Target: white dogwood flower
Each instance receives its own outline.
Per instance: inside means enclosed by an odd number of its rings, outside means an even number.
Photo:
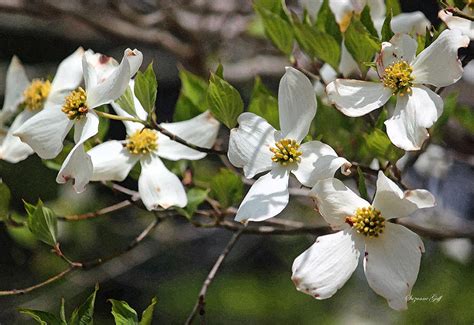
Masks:
[[[282,131],[277,131],[264,119],[252,113],[247,112],[240,115],[238,119],[239,127],[231,130],[228,153],[229,160],[235,167],[243,167],[244,173],[247,178],[253,178],[256,174],[269,171],[259,178],[252,186],[240,206],[236,215],[235,220],[243,222],[248,221],[263,221],[276,215],[282,211],[288,203],[289,199],[288,185],[290,173],[293,173],[302,184],[311,187],[319,180],[332,176],[340,167],[343,173],[347,173],[351,164],[345,159],[337,156],[336,152],[329,146],[319,141],[313,141],[300,144],[308,132],[312,121],[316,113],[317,105],[315,94],[311,83],[305,75],[293,68],[287,66],[286,71],[280,82],[278,97],[280,127]]]
[[[80,83],[82,79],[82,73],[81,60],[84,52],[81,47],[72,54],[62,61],[58,67],[57,71],[53,80],[34,79],[30,82],[20,61],[16,56],[13,57],[8,69],[6,79],[6,87],[4,104],[0,114],[0,126],[7,122],[14,116],[16,116],[9,128],[5,128],[5,134],[0,137],[0,158],[11,163],[16,163],[25,159],[34,152],[28,144],[24,143],[17,137],[12,134],[29,119],[43,109],[54,105],[54,102],[63,98],[67,92],[76,88]]]
[[[155,130],[146,128],[140,123],[125,121],[127,136],[125,141],[112,140],[103,143],[88,151],[93,165],[92,181],[123,181],[137,162],[141,163],[141,172],[138,182],[139,191],[142,201],[148,210],[154,210],[160,207],[167,208],[174,206],[183,207],[187,205],[187,197],[183,185],[177,176],[167,169],[160,158],[176,161],[181,159],[196,160],[204,158],[206,153],[198,151],[172,140],[167,136]],[[219,129],[219,122],[207,111],[189,120],[173,123],[160,123],[163,128],[191,143],[203,147],[210,148],[214,145]],[[147,120],[147,114],[136,97],[134,101],[137,114],[142,120]],[[115,102],[113,106],[118,115],[131,117]],[[133,82],[131,88],[133,92]]]
[[[455,82],[461,78],[463,69],[457,55],[458,48],[469,45],[469,38],[465,36],[458,30],[445,30],[431,45],[416,56],[417,42],[406,34],[398,34],[393,37],[390,42],[384,42],[376,60],[380,82],[375,82],[347,79],[338,79],[328,85],[326,89],[330,101],[343,113],[348,116],[355,117],[364,115],[384,105],[392,95],[397,95],[397,103],[393,115],[385,123],[388,135],[393,144],[405,150],[419,150],[429,135],[426,129],[430,127],[437,121],[443,110],[443,102],[440,96],[425,86],[445,87]]]
[[[406,217],[421,208],[427,208],[435,205],[434,197],[427,190],[413,190],[402,192],[398,186],[381,172],[379,172],[375,197],[371,204],[358,196],[337,179],[328,179],[318,182],[312,191],[321,214],[330,225],[339,232],[319,237],[311,247],[295,259],[292,269],[292,279],[298,290],[319,299],[330,298],[350,277],[359,263],[359,257],[363,256],[364,271],[370,287],[378,294],[385,298],[392,309],[402,310],[407,308],[407,299],[416,280],[424,247],[419,236],[403,226],[388,221],[393,218]]]
[[[89,157],[85,152],[83,146],[85,141],[97,134],[98,130],[99,119],[94,108],[111,102],[121,96],[125,90],[131,77],[135,74],[142,62],[142,56],[141,51],[126,49],[120,65],[113,59],[99,54],[95,54],[89,50],[84,54],[82,61],[82,70],[85,83],[85,89],[80,87],[72,91],[65,97],[59,99],[23,124],[14,134],[33,148],[36,153],[43,159],[51,159],[57,156],[63,148],[63,141],[70,130],[74,127],[74,137],[75,145],[65,159],[56,179],[58,183],[64,183],[73,178],[73,187],[78,193],[83,191],[92,174],[92,164]]]

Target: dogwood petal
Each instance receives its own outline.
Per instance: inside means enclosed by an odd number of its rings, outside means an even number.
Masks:
[[[220,124],[212,115],[209,111],[207,111],[195,117],[186,121],[171,123],[161,123],[160,125],[167,130],[192,144],[207,148],[211,148],[215,143],[219,129]],[[157,153],[160,157],[171,160],[178,160],[182,159],[195,160],[201,159],[205,157],[206,153],[195,150],[170,139],[169,137],[161,133],[158,135],[158,151]]]
[[[338,179],[333,178],[318,181],[311,191],[310,195],[315,198],[319,211],[326,221],[335,229],[340,229],[348,226],[345,222],[346,217],[353,215],[358,208],[367,207],[371,205],[368,202],[358,196]]]
[[[330,146],[319,141],[304,142],[300,147],[300,151],[302,151],[301,160],[292,172],[303,185],[310,187],[314,186],[317,181],[328,178],[333,177],[336,171],[340,168],[345,174],[351,165],[345,158],[338,157],[335,151]]]
[[[405,217],[419,209],[431,207],[435,206],[435,199],[431,193],[425,190],[408,190],[404,192],[391,180],[381,171],[378,172],[377,189],[373,203],[373,207],[381,212],[383,217],[386,219]]]
[[[458,57],[458,48],[469,46],[469,37],[463,35],[460,30],[455,29],[453,30],[445,30],[440,35],[430,46],[422,51],[415,59],[412,64],[413,70],[412,75],[415,83],[429,84],[438,87],[445,87],[459,80],[462,76],[463,70],[462,65]]]
[[[22,64],[20,60],[15,56],[13,57],[7,71],[6,78],[6,84],[4,102],[2,110],[0,112],[0,124],[10,119],[16,111],[18,106],[23,100],[23,93],[30,83],[27,77],[26,73]]]
[[[438,95],[422,85],[421,87],[412,87],[412,93],[407,96],[398,96],[395,110],[393,116],[385,122],[387,133],[393,144],[405,150],[419,150],[424,142],[429,136],[426,128],[431,127],[441,114],[443,107],[443,102],[439,95]]]
[[[396,34],[409,34],[414,33],[424,35],[426,31],[426,28],[430,28],[431,24],[424,14],[420,11],[415,11],[413,12],[409,12],[401,13],[393,17],[391,21],[391,25],[392,31]]]
[[[79,47],[76,51],[62,61],[58,67],[54,78],[51,85],[51,89],[50,96],[54,96],[56,94],[73,90],[79,86],[82,80],[83,75],[82,62],[82,58],[84,54],[84,51],[82,47]]]
[[[110,103],[118,98],[123,94],[127,87],[130,79],[130,68],[129,61],[125,54],[119,66],[104,80],[95,85],[90,88],[86,89],[87,97],[87,103],[89,106],[89,108],[94,108],[104,104]],[[87,66],[87,60],[82,62],[86,62]]]
[[[118,62],[113,58],[100,53],[95,53],[89,49],[84,54],[82,62],[83,69],[83,73],[85,85],[85,89],[90,89],[102,82],[109,77],[112,72],[119,66]]]
[[[391,223],[386,223],[384,233],[379,237],[366,240],[366,252],[364,260],[364,270],[370,287],[378,294],[386,299],[390,307],[396,310],[402,310],[407,309],[407,299],[416,280],[420,265],[421,255],[424,251],[424,246],[419,236],[403,226]]]
[[[299,144],[308,133],[312,121],[316,113],[317,106],[315,93],[312,85],[308,78],[301,72],[291,67],[286,67],[286,71],[280,82],[278,95],[279,115],[279,120],[283,138],[296,140]]]
[[[86,115],[75,123],[74,135],[74,139],[76,144],[83,143],[98,133],[99,119],[96,113],[91,109]]]
[[[330,83],[326,88],[329,100],[333,104],[343,113],[348,116],[355,117],[364,115],[384,105],[388,101],[392,94],[392,91],[388,88],[384,87],[382,83],[378,82],[371,82],[349,79],[336,79],[335,81]]]
[[[439,18],[451,29],[457,29],[461,30],[463,34],[469,37],[470,39],[474,39],[474,22],[471,21],[467,19],[455,16],[445,10],[440,10],[438,14]]]
[[[43,159],[51,159],[57,156],[61,151],[63,147],[63,141],[69,131],[73,127],[74,122],[68,119],[66,115],[61,111],[61,107],[56,105],[47,107],[29,119],[12,134],[19,137],[22,141],[26,143]]]
[[[361,75],[360,74],[360,70],[357,63],[347,49],[343,41],[341,44],[341,59],[339,64],[339,68],[340,74],[341,72],[344,77],[349,77],[355,74]],[[337,78],[333,78],[335,79],[329,80],[332,81]]]
[[[22,142],[18,137],[13,135],[16,129],[20,126],[34,114],[34,113],[28,110],[24,110],[24,111],[17,115],[4,138],[0,142],[0,159],[4,160],[11,163],[16,163],[25,159],[34,152],[32,148],[27,144]]]
[[[85,190],[85,186],[89,183],[93,173],[93,168],[90,156],[85,152],[82,142],[75,145],[68,155],[64,161],[58,174],[56,179],[57,183],[62,184],[72,180],[74,189],[77,193],[81,193]]]
[[[183,207],[187,205],[187,197],[183,185],[177,176],[168,170],[161,160],[156,156],[150,156],[142,158],[140,161],[142,168],[138,183],[139,191],[142,201],[148,210],[157,210],[160,206],[166,209],[174,206]]]
[[[130,68],[130,78],[137,73],[142,63],[143,59],[143,55],[140,51],[136,49],[132,50],[128,48],[124,51],[124,56],[128,59]]]
[[[253,221],[263,221],[273,217],[280,213],[287,205],[289,200],[289,193],[288,189],[289,173],[285,168],[276,167],[266,174],[260,177],[252,186],[240,205],[236,215],[235,220],[240,222]]]
[[[239,127],[231,130],[229,142],[228,157],[231,163],[237,167],[243,167],[244,173],[247,178],[252,178],[257,174],[271,169],[272,165],[272,153],[269,148],[275,146],[275,142],[278,141],[278,132],[264,119],[252,113],[247,112],[240,115],[238,119]]]
[[[314,244],[308,249],[296,258],[292,267],[292,279],[298,291],[308,294],[318,299],[326,299],[332,297],[347,281],[351,276],[358,264],[360,253],[360,249],[363,248],[363,243],[359,236],[354,236],[351,230],[345,230],[332,234],[319,236]]]
[[[91,178],[92,181],[123,181],[140,158],[140,156],[131,154],[128,151],[124,146],[122,142],[114,140],[111,140],[98,145],[87,152],[91,159],[93,167],[93,174]]]
[[[405,61],[409,64],[413,61],[415,57],[418,44],[416,40],[406,34],[397,34],[391,38],[390,42],[383,42],[381,51],[376,58],[377,69],[380,76],[384,76],[384,69],[393,63],[401,60]]]

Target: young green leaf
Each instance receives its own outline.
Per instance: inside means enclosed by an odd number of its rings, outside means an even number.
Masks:
[[[277,48],[285,54],[290,55],[292,51],[293,47],[293,35],[292,31],[291,26],[288,22],[279,15],[269,10],[259,6],[255,3],[254,7],[256,11],[262,19],[266,34]]]
[[[4,218],[8,215],[10,202],[11,196],[10,190],[6,184],[0,179],[0,219]]]
[[[100,141],[104,140],[108,132],[110,124],[110,119],[103,117],[99,116],[99,121],[98,132],[96,136],[90,139],[90,141],[96,141],[98,137]],[[99,110],[104,112],[107,113],[109,112],[108,105],[103,105],[98,108],[94,110]]]
[[[329,0],[324,0],[318,13],[315,25],[321,32],[325,32],[330,35],[336,40],[339,45],[342,40],[342,34],[340,30],[339,24],[337,22],[334,14],[330,8],[329,4]]]
[[[390,12],[393,16],[399,15],[401,12],[401,7],[399,1],[400,0],[386,0],[386,14],[387,16]]]
[[[248,109],[248,111],[256,114],[264,118],[276,129],[280,129],[279,124],[278,101],[276,97],[268,90],[262,82],[258,75],[255,79],[254,85]]]
[[[155,307],[155,306],[158,302],[158,301],[157,297],[153,297],[150,305],[143,311],[141,321],[140,319],[139,325],[151,325],[152,323],[153,315]]]
[[[191,188],[187,193],[188,202],[185,208],[181,209],[178,209],[179,212],[187,218],[190,219],[192,218],[199,205],[205,201],[210,190],[206,190],[198,188]]]
[[[66,323],[61,321],[58,317],[53,314],[46,312],[38,310],[29,309],[23,308],[18,308],[19,312],[23,314],[27,315],[33,318],[38,324],[45,325],[66,325]]]
[[[97,284],[94,291],[87,299],[82,305],[75,309],[73,313],[69,322],[69,325],[93,325],[93,320],[94,308],[96,296],[97,290],[98,292],[99,287]]]
[[[157,81],[155,73],[153,69],[153,63],[150,63],[145,72],[138,71],[135,78],[134,91],[136,97],[139,101],[144,109],[151,117],[151,112],[153,112],[155,108],[155,104],[157,95]]]
[[[133,93],[132,92],[130,86],[128,86],[125,91],[123,95],[118,99],[115,102],[126,112],[131,115],[135,117],[138,117],[136,112]]]
[[[65,324],[67,324],[66,316],[65,311],[65,300],[63,297],[61,300],[60,313],[60,317],[61,321]]]
[[[382,160],[387,160],[393,162],[395,162],[403,156],[404,151],[398,148],[393,145],[388,137],[382,130],[378,129],[374,129],[371,133],[364,135],[366,145],[369,152],[374,156]]]
[[[117,325],[138,325],[138,317],[136,311],[131,307],[130,307],[128,303],[124,301],[120,301],[112,299],[107,300],[112,303],[112,313],[114,317],[115,323]]]
[[[206,110],[206,96],[208,85],[206,81],[198,76],[188,71],[182,69],[179,71],[179,75],[181,82],[181,90],[176,105],[173,117],[174,121],[181,121],[190,119],[202,113]]]
[[[392,38],[394,34],[391,28],[392,11],[389,12],[387,12],[387,14],[383,24],[381,33],[382,35],[382,41],[388,41]]]
[[[230,129],[234,127],[237,123],[237,118],[243,111],[243,102],[238,91],[229,83],[215,74],[211,73],[207,95],[207,102],[210,110],[216,118]]]
[[[378,38],[378,33],[374,25],[373,21],[371,17],[370,9],[371,8],[367,5],[366,4],[362,12],[361,13],[360,20],[364,25],[369,32],[373,37]]]
[[[369,199],[365,181],[365,178],[362,171],[358,165],[357,169],[358,175],[358,189],[360,194],[362,198],[368,201],[369,201]]]
[[[211,195],[218,200],[222,208],[226,208],[238,203],[243,197],[244,186],[242,181],[240,177],[231,171],[227,169],[221,169],[217,175],[211,180]]]
[[[311,57],[319,59],[331,65],[334,69],[338,70],[341,53],[340,45],[333,36],[327,33],[319,31],[317,27],[308,25],[308,24],[300,22],[295,19],[293,25],[296,38],[303,51]]]
[[[368,69],[364,62],[371,62],[376,52],[380,50],[380,43],[378,39],[373,37],[368,31],[364,25],[361,21],[353,17],[344,35],[345,35],[344,41],[348,51],[353,57],[358,64],[362,72],[365,73]]]
[[[35,236],[36,238],[53,247],[57,244],[57,218],[53,211],[45,206],[41,200],[38,200],[37,206],[34,206],[25,202],[25,210],[27,211],[28,215],[27,223],[30,230]]]

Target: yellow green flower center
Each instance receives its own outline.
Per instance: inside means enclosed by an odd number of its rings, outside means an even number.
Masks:
[[[394,95],[399,94],[404,97],[405,93],[410,93],[414,78],[411,76],[413,69],[405,60],[401,60],[391,64],[385,68],[383,78],[382,76],[382,81],[385,87],[392,89]]]
[[[272,158],[273,162],[279,163],[284,166],[286,166],[289,164],[298,162],[302,159],[299,157],[303,154],[299,150],[300,146],[295,140],[287,139],[283,139],[275,143],[275,147],[270,147],[270,151],[274,154]]]
[[[67,116],[71,120],[77,119],[81,119],[85,115],[86,115],[89,109],[86,102],[87,98],[87,94],[83,88],[80,87],[75,90],[71,92],[66,98],[62,110]]]
[[[141,154],[146,154],[157,150],[158,146],[157,139],[158,139],[158,135],[156,131],[148,128],[146,128],[137,131],[127,138],[126,145],[125,145],[129,152],[136,155]]]
[[[40,79],[34,79],[27,88],[23,92],[24,99],[23,103],[24,107],[32,111],[42,109],[51,89],[51,84],[49,80],[44,81]]]
[[[370,238],[378,237],[381,233],[382,235],[385,225],[385,219],[381,216],[381,212],[371,206],[368,207],[358,208],[353,216],[347,216],[345,222],[348,224],[358,232]]]

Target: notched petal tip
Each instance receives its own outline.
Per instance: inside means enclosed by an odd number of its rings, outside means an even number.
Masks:
[[[341,173],[346,176],[349,176],[351,174],[351,170],[352,164],[349,162],[344,163],[341,167]]]

